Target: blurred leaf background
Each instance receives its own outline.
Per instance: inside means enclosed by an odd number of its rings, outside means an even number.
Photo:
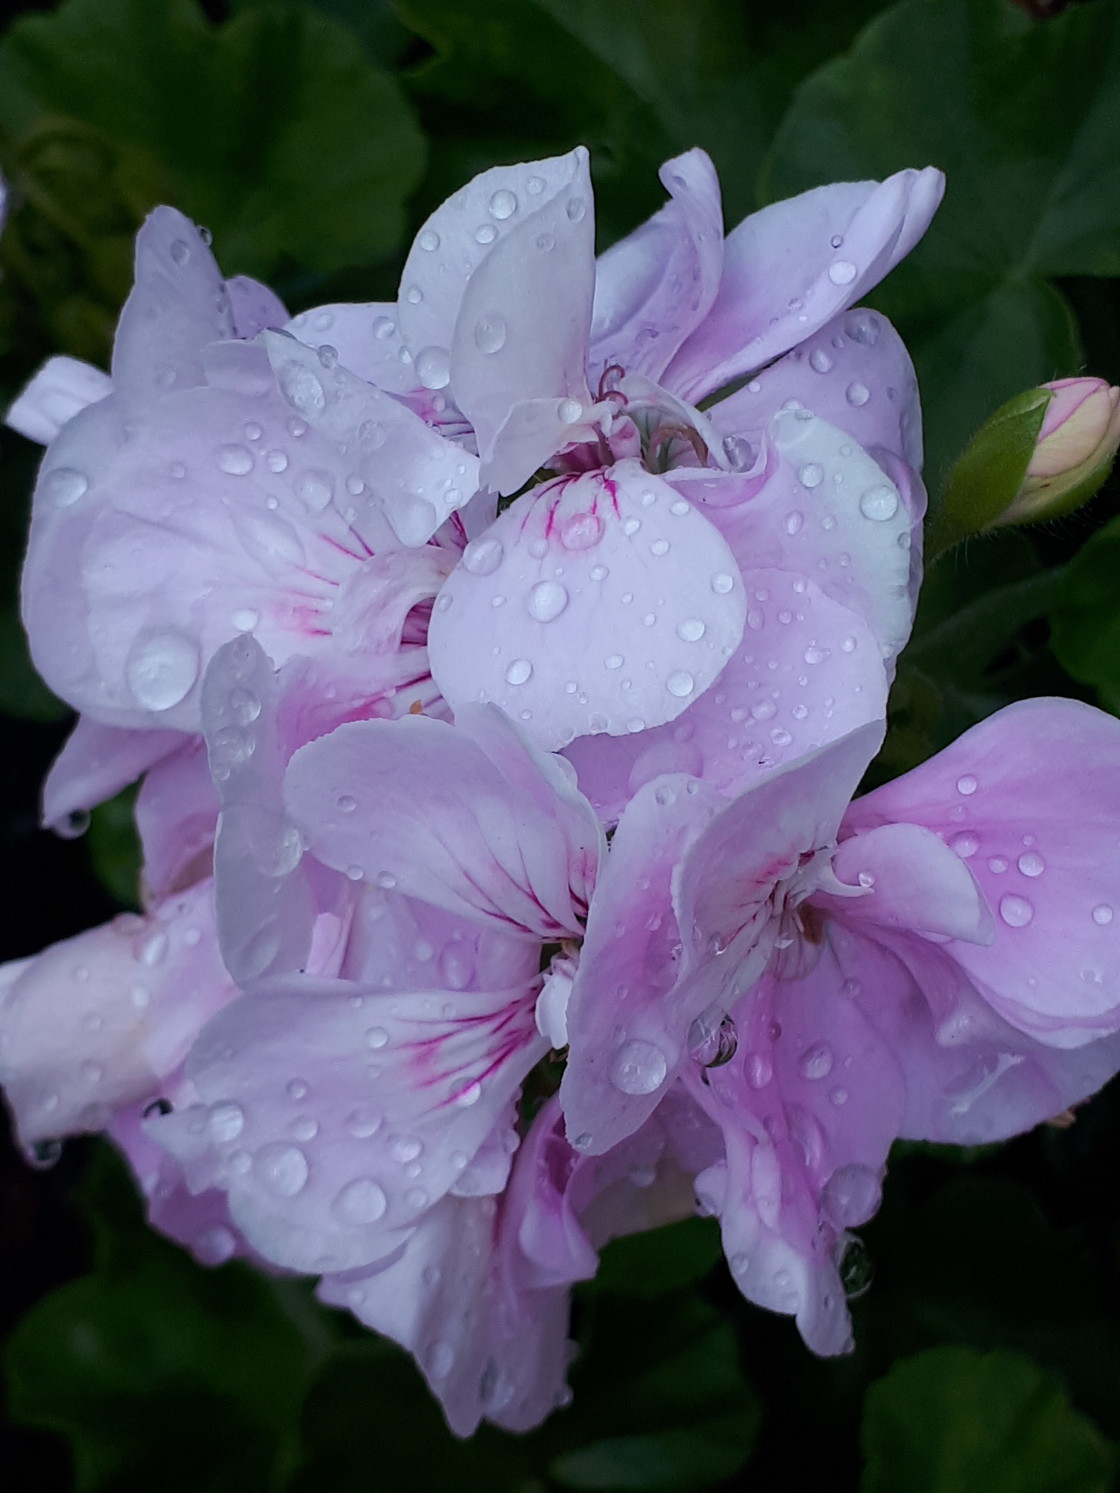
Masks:
[[[1014,392],[1080,370],[1120,381],[1120,0],[846,0],[256,0],[68,0],[26,8],[0,38],[0,167],[10,187],[10,220],[0,240],[0,397],[7,403],[44,356],[61,351],[106,364],[116,315],[130,283],[132,235],[152,205],[171,201],[209,228],[223,269],[269,278],[294,312],[324,300],[392,298],[406,247],[428,211],[472,174],[491,165],[590,145],[602,248],[659,206],[658,164],[693,144],[709,150],[722,177],[728,226],[759,205],[829,180],[874,177],[932,162],[949,173],[947,200],[925,241],[871,299],[907,336],[923,384],[932,500],[973,428]],[[746,1306],[730,1284],[710,1221],[697,1220],[610,1247],[597,1280],[576,1294],[574,1401],[533,1436],[453,1440],[406,1357],[314,1303],[304,1282],[260,1277],[235,1264],[206,1272],[145,1228],[124,1169],[98,1141],[72,1143],[52,1170],[31,1170],[9,1145],[0,1169],[0,1330],[7,1338],[0,1474],[6,1493],[205,1493],[739,1489],[895,1493],[1103,1493],[1116,1485],[1120,1419],[1120,1090],[1114,1084],[1066,1123],[978,1153],[912,1145],[895,1148],[883,1205],[850,1272],[858,1351],[840,1362],[812,1359],[790,1323]],[[1115,479],[1085,511],[1047,526],[970,541],[933,568],[897,682],[881,776],[910,768],[989,712],[1027,694],[1072,694],[1120,714],[1120,493]],[[126,798],[101,807],[85,839],[62,842],[36,828],[38,783],[70,720],[31,669],[16,612],[18,570],[38,450],[9,431],[0,432],[0,710],[4,715],[5,957],[25,956],[134,900],[137,866]]]

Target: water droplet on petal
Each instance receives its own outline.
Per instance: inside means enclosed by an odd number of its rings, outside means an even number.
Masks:
[[[856,278],[857,272],[856,266],[848,260],[837,260],[830,265],[828,273],[830,281],[837,285],[848,285]]]
[[[809,463],[801,467],[798,474],[800,484],[809,489],[813,489],[819,486],[824,478],[824,470],[818,463]]]
[[[962,859],[969,859],[978,851],[980,842],[978,836],[972,832],[966,831],[954,835],[949,842],[950,848]]]
[[[894,488],[884,485],[876,485],[863,493],[859,501],[860,512],[867,518],[877,522],[889,521],[896,514],[899,504],[898,495]]]
[[[705,635],[706,627],[703,621],[697,618],[687,618],[678,623],[676,630],[677,635],[682,641],[689,642],[698,641]]]
[[[388,1031],[382,1027],[376,1026],[368,1029],[365,1034],[365,1039],[368,1046],[373,1049],[380,1049],[387,1045],[390,1039]]]
[[[1106,904],[1100,904],[1094,908],[1092,913],[1093,921],[1100,926],[1107,926],[1112,922],[1114,914],[1112,907]]]
[[[561,400],[557,408],[557,417],[563,424],[573,424],[579,421],[583,415],[583,407],[580,401],[568,398]]]
[[[857,381],[850,384],[847,389],[845,396],[848,403],[857,408],[864,406],[870,398],[870,391],[866,386]]]
[[[203,1230],[193,1241],[192,1251],[201,1264],[212,1266],[218,1266],[231,1259],[236,1252],[237,1246],[236,1237],[228,1227],[218,1224]]]
[[[661,1087],[667,1075],[668,1065],[662,1052],[650,1042],[634,1040],[625,1044],[615,1056],[611,1069],[611,1081],[621,1092],[631,1095],[648,1095]]]
[[[514,193],[505,189],[500,189],[491,196],[488,206],[491,215],[499,221],[506,220],[516,212],[519,203]]]
[[[603,532],[603,524],[597,514],[589,512],[571,514],[562,521],[559,532],[562,546],[571,551],[578,551],[594,547],[601,540]]]
[[[447,350],[437,346],[431,346],[424,349],[417,355],[415,363],[416,374],[422,386],[431,390],[437,390],[446,387],[450,381],[450,358]]]
[[[1035,852],[1026,852],[1018,857],[1017,865],[1020,872],[1025,876],[1035,878],[1041,875],[1045,869],[1045,863],[1041,856]]]
[[[468,543],[463,553],[462,562],[463,568],[471,574],[482,576],[492,574],[502,562],[504,551],[502,543],[497,539],[485,535]]]
[[[810,1080],[818,1080],[827,1076],[832,1070],[834,1062],[833,1052],[826,1043],[816,1043],[809,1047],[802,1055],[799,1062],[799,1069],[803,1077]]]
[[[666,688],[671,695],[678,698],[684,698],[690,695],[695,687],[695,681],[692,675],[686,671],[679,670],[670,673],[666,680]]]
[[[821,1199],[822,1211],[832,1224],[841,1228],[850,1227],[866,1221],[878,1208],[881,1196],[881,1187],[877,1174],[867,1166],[856,1163],[840,1167],[831,1176],[823,1189]]]
[[[1000,900],[999,909],[1001,918],[1008,926],[1017,928],[1025,926],[1032,920],[1034,913],[1033,905],[1026,899],[1015,895],[1006,895]]]
[[[306,1183],[309,1173],[308,1163],[302,1151],[297,1147],[275,1142],[262,1146],[253,1159],[253,1170],[263,1185],[278,1196],[291,1197],[299,1193]]]
[[[345,1222],[356,1225],[369,1225],[381,1219],[387,1210],[387,1197],[381,1186],[371,1178],[358,1178],[343,1186],[332,1204],[333,1211]]]
[[[879,320],[872,314],[864,310],[860,310],[851,314],[845,322],[845,331],[852,340],[864,346],[874,346],[878,340],[880,332]]]
[[[533,667],[530,661],[524,658],[512,660],[505,672],[506,682],[512,685],[523,685],[532,677]]]
[[[167,710],[182,702],[198,678],[200,660],[197,646],[192,639],[179,632],[167,631],[150,635],[135,644],[126,661],[125,676],[129,689],[140,706],[153,711]]]
[[[418,236],[416,241],[419,248],[426,252],[433,252],[439,248],[440,240],[438,233],[430,229],[425,229]]]
[[[569,596],[565,587],[556,581],[540,581],[531,588],[526,605],[530,616],[541,622],[548,622],[559,616],[568,605]]]
[[[734,586],[734,577],[726,572],[717,572],[712,577],[710,582],[712,591],[720,595],[725,595],[731,592]]]
[[[586,214],[586,203],[582,197],[576,195],[566,204],[566,214],[569,220],[575,223],[582,221]]]
[[[817,348],[810,353],[809,360],[810,366],[816,371],[823,374],[829,372],[833,365],[830,355],[823,348]]]
[[[970,796],[976,792],[978,785],[978,781],[974,775],[966,774],[957,779],[956,786],[958,793],[964,796]]]
[[[497,313],[491,313],[480,318],[474,327],[474,341],[479,350],[486,354],[493,354],[499,351],[505,343],[507,335],[507,326],[504,318]]]
[[[82,472],[70,467],[60,467],[55,469],[44,478],[44,489],[50,500],[58,507],[63,508],[71,506],[78,501],[87,492],[89,485],[88,480]]]
[[[180,266],[184,265],[190,260],[190,249],[187,243],[181,239],[174,239],[170,246],[170,254],[173,261]]]
[[[216,464],[222,471],[232,475],[245,475],[252,470],[254,463],[253,455],[245,445],[235,444],[225,444],[217,448],[215,455]]]

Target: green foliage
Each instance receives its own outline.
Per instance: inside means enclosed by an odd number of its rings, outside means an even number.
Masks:
[[[1052,609],[1053,645],[1058,658],[1073,677],[1096,688],[1102,706],[1120,715],[1120,537],[1120,519],[1115,519],[1092,536],[1068,566]]]
[[[780,198],[827,180],[881,177],[906,166],[936,164],[948,174],[946,200],[924,242],[872,300],[897,321],[912,349],[925,397],[931,474],[935,488],[973,430],[1006,399],[1027,386],[1077,371],[1080,346],[1069,305],[1049,281],[1058,276],[1120,274],[1120,183],[1114,165],[1120,150],[1120,8],[1111,0],[1072,9],[1043,25],[1034,25],[1003,0],[900,0],[868,26],[851,52],[827,64],[801,87],[778,132],[766,177],[767,197]]]
[[[980,1354],[965,1348],[943,1347],[901,1361],[868,1390],[862,1438],[867,1462],[860,1493],[997,1493],[1108,1493],[1115,1461],[1111,1448],[1086,1418],[1073,1410],[1059,1383],[1028,1360],[1007,1352]]]
[[[140,877],[142,853],[134,818],[136,787],[130,787],[93,809],[90,819],[87,840],[94,871],[102,885],[126,908],[138,909],[140,904]]]

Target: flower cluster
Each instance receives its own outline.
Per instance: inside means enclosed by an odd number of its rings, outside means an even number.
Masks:
[[[733,1277],[749,1300],[792,1316],[816,1352],[843,1352],[851,1335],[839,1265],[855,1228],[876,1211],[888,1149],[899,1135],[970,1144],[1020,1132],[1089,1095],[1120,1065],[1120,723],[1072,701],[1029,701],[991,717],[930,763],[852,802],[884,735],[887,689],[914,612],[924,502],[917,389],[907,352],[885,318],[855,304],[921,237],[941,197],[935,170],[822,188],[755,213],[725,238],[715,172],[698,150],[666,164],[662,211],[596,261],[586,152],[483,173],[432,215],[410,249],[397,304],[327,305],[292,319],[264,286],[220,275],[203,235],[171,208],[143,226],[109,376],[63,358],[46,365],[8,419],[45,443],[24,578],[24,615],[37,667],[81,716],[45,787],[45,820],[60,827],[137,778],[145,908],[0,971],[0,1076],[27,1147],[47,1156],[63,1135],[106,1128],[134,1167],[155,1224],[212,1265],[234,1256],[321,1277],[320,1296],[411,1349],[459,1434],[486,1420],[517,1430],[564,1401],[568,1288],[591,1274],[606,1240],[700,1211],[718,1216]]]

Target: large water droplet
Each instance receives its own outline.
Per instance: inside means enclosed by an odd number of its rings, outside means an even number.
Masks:
[[[503,317],[495,312],[481,317],[476,324],[474,330],[474,341],[479,350],[486,354],[493,354],[499,351],[505,343],[507,335],[507,325]]]
[[[671,672],[666,680],[666,688],[671,695],[678,698],[685,698],[691,694],[695,687],[695,679],[689,672],[682,670]]]
[[[1100,926],[1107,926],[1112,922],[1114,914],[1112,907],[1106,904],[1100,904],[1094,908],[1092,913],[1093,921]]]
[[[887,521],[894,517],[899,505],[898,495],[894,488],[884,485],[877,485],[866,490],[859,500],[860,511],[868,519],[879,522]]]
[[[878,340],[880,332],[879,320],[871,313],[865,310],[859,310],[851,314],[846,320],[844,330],[852,340],[864,346],[874,346]]]
[[[88,480],[82,472],[70,467],[59,467],[50,472],[44,479],[44,489],[47,496],[57,507],[63,508],[71,506],[78,501],[87,492],[89,485]]]
[[[821,1198],[822,1210],[831,1223],[840,1228],[855,1226],[867,1220],[878,1208],[881,1196],[881,1189],[878,1175],[865,1165],[850,1164],[841,1167],[833,1173],[823,1189]]]
[[[834,1062],[833,1052],[827,1043],[815,1043],[803,1053],[799,1061],[799,1070],[804,1078],[815,1081],[826,1077],[832,1070]]]
[[[463,569],[474,575],[485,576],[493,573],[501,563],[504,556],[503,544],[497,539],[485,535],[470,542],[464,550],[462,560]]]
[[[197,644],[184,634],[171,630],[150,635],[135,644],[126,661],[125,670],[126,683],[140,707],[158,712],[170,709],[183,700],[197,680],[200,662]]]
[[[1042,857],[1034,851],[1028,851],[1019,856],[1017,864],[1019,870],[1024,876],[1035,878],[1041,875],[1045,869],[1045,863]]]
[[[722,595],[729,594],[734,586],[734,577],[726,572],[718,572],[712,575],[710,584],[713,592]]]
[[[422,386],[431,390],[437,390],[446,387],[450,381],[450,360],[448,351],[443,347],[431,346],[424,349],[417,355],[415,363],[416,374]]]
[[[857,272],[856,266],[848,260],[837,260],[830,265],[828,273],[830,281],[837,285],[848,285],[856,278]]]
[[[418,247],[425,252],[433,252],[439,248],[440,240],[438,233],[430,229],[425,229],[418,236],[416,242]]]
[[[1017,928],[1025,926],[1031,921],[1034,915],[1033,905],[1027,899],[1014,895],[1006,895],[1001,900],[999,906],[1000,915],[1003,921],[1010,926]]]
[[[514,193],[506,189],[500,189],[491,196],[488,204],[491,215],[499,221],[506,220],[516,212],[519,203]]]
[[[532,677],[533,667],[530,661],[524,658],[512,660],[505,672],[506,682],[514,686],[525,684]]]
[[[215,455],[216,463],[220,470],[231,475],[246,475],[252,470],[254,463],[253,455],[245,445],[235,444],[225,444],[217,448]]]
[[[590,548],[599,543],[603,533],[603,523],[596,513],[582,512],[570,515],[562,521],[559,532],[562,545],[570,551],[578,551]]]
[[[569,596],[565,587],[556,581],[540,581],[531,588],[526,605],[530,616],[541,622],[548,622],[559,616],[568,605]]]
[[[850,384],[847,388],[845,396],[848,403],[857,408],[864,406],[870,399],[870,390],[864,385],[858,381]]]
[[[978,785],[978,781],[976,777],[971,774],[965,774],[956,780],[956,786],[958,793],[964,796],[970,796],[976,792]]]
[[[621,1092],[631,1095],[644,1095],[652,1093],[664,1083],[668,1071],[667,1062],[662,1052],[654,1044],[641,1040],[632,1040],[624,1045],[616,1054],[611,1068],[611,1081]]]
[[[219,1144],[226,1144],[235,1140],[244,1128],[244,1114],[239,1106],[231,1102],[215,1104],[209,1111],[208,1127],[213,1140]]]
[[[950,848],[962,859],[971,858],[978,851],[980,842],[978,836],[970,831],[965,831],[953,836],[949,842]]]
[[[806,488],[813,489],[819,486],[824,478],[824,470],[818,463],[809,463],[800,468],[798,475],[800,483]]]
[[[306,1183],[309,1173],[308,1163],[302,1151],[297,1147],[275,1142],[262,1146],[253,1159],[253,1170],[263,1185],[278,1196],[291,1197],[299,1193]]]
[[[563,424],[573,424],[579,421],[583,415],[583,405],[577,400],[568,398],[560,401],[557,410],[557,417]]]
[[[387,1210],[387,1197],[381,1186],[371,1178],[358,1178],[343,1186],[332,1204],[333,1211],[345,1222],[356,1225],[369,1225],[381,1219]]]
[[[705,635],[706,627],[703,621],[697,618],[687,618],[678,623],[676,630],[677,635],[682,641],[691,642],[698,641]]]

